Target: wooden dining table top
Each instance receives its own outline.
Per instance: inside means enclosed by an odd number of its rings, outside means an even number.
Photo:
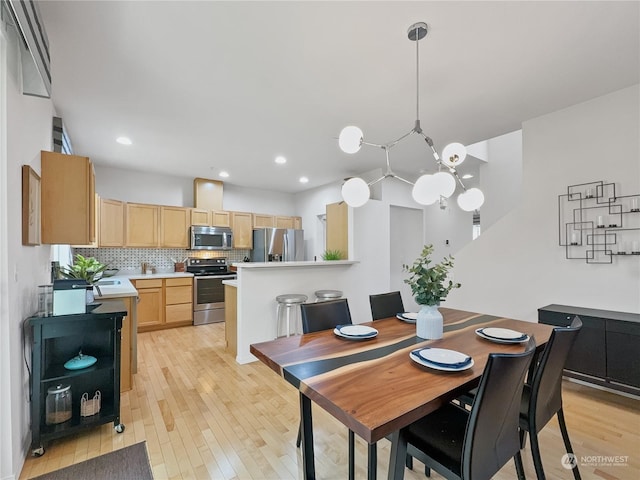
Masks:
[[[339,337],[330,330],[288,337],[250,345],[251,353],[366,441],[373,443],[428,414],[477,385],[490,353],[495,352],[512,353],[523,352],[525,344],[498,344],[479,337],[474,331],[478,328],[491,326],[511,329],[534,336],[539,350],[548,342],[553,326],[446,308],[439,308],[444,320],[444,336],[437,340],[426,340],[416,336],[416,325],[393,317],[362,324],[376,328],[379,333],[372,339],[352,340]],[[412,350],[427,346],[455,350],[471,356],[475,362],[471,368],[459,372],[439,371],[423,366],[411,360],[409,355]]]

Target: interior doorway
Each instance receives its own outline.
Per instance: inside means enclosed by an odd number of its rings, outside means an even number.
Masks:
[[[403,264],[411,265],[419,255],[424,245],[424,229],[423,210],[414,208],[391,206],[390,211],[390,291],[400,290],[406,311],[417,311],[419,307],[414,299],[410,287],[404,281],[408,274],[401,269]]]

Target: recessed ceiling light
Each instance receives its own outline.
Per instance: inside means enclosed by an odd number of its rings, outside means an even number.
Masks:
[[[277,156],[275,159],[275,163],[280,164],[285,164],[287,161],[285,157],[283,156]]]
[[[229,173],[225,171],[222,171],[219,173],[219,177],[226,178],[228,178],[229,177]]]
[[[123,145],[131,145],[132,143],[131,139],[130,139],[127,137],[121,136],[116,139],[117,142]]]
[[[309,179],[305,176],[303,176],[299,178],[299,182],[302,183],[308,183],[309,181]]]
[[[468,179],[473,178],[473,175],[471,174],[464,174],[462,177],[462,179]]]

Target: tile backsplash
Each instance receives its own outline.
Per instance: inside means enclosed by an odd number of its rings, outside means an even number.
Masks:
[[[229,264],[237,262],[242,262],[245,256],[250,256],[251,250],[238,249],[223,251],[196,251],[180,249],[170,249],[164,248],[160,249],[138,248],[74,248],[72,254],[78,253],[87,257],[93,257],[112,268],[118,269],[124,272],[140,273],[143,262],[149,263],[156,268],[158,272],[172,272],[174,268],[173,259],[181,261],[188,257],[209,258],[226,257]]]

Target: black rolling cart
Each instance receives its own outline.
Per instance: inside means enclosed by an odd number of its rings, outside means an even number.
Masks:
[[[40,456],[44,454],[44,446],[48,441],[113,421],[116,432],[121,433],[125,427],[120,421],[120,387],[121,333],[123,317],[127,314],[124,304],[120,301],[109,300],[99,304],[87,305],[88,314],[79,314],[28,318],[24,328],[32,328],[31,417],[32,442],[31,446],[33,455]],[[47,424],[45,403],[48,389],[60,385],[69,385],[71,392],[72,414],[70,419],[58,424]],[[65,368],[64,364],[80,352],[95,357],[97,361],[89,367],[73,370]],[[97,390],[101,392],[99,412],[87,415],[86,409],[81,415],[81,398],[84,392],[91,398]]]

